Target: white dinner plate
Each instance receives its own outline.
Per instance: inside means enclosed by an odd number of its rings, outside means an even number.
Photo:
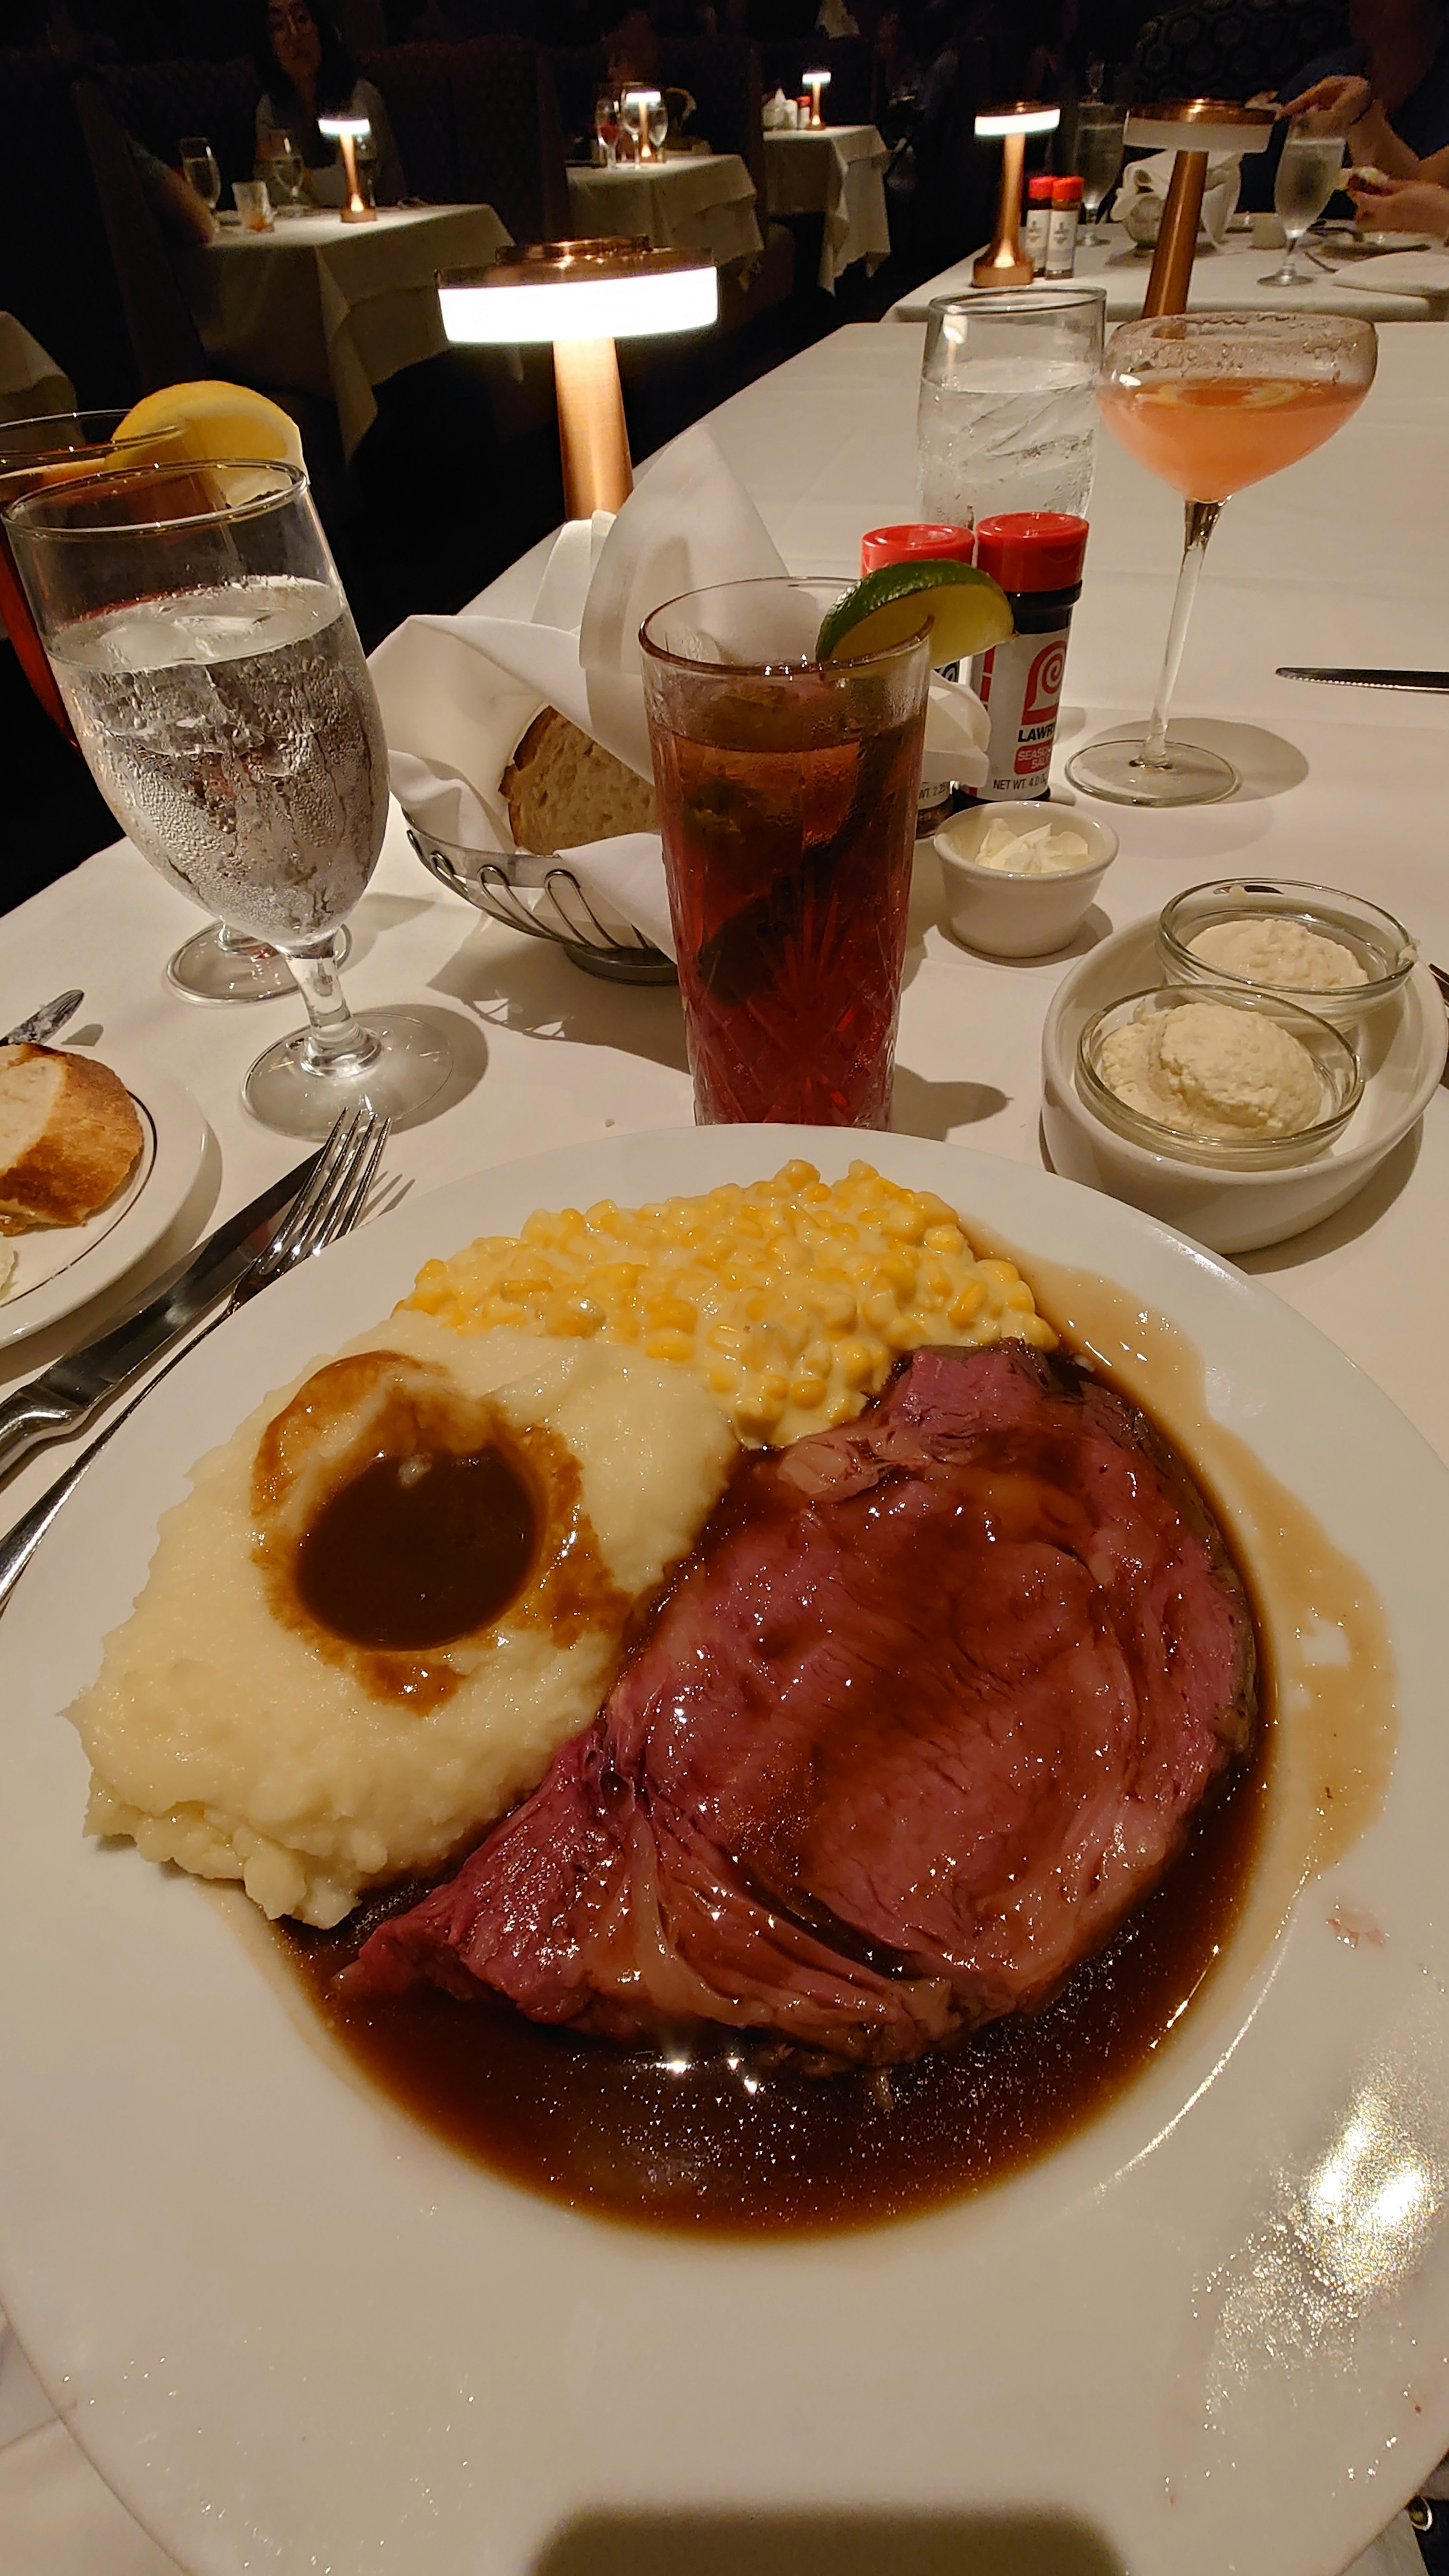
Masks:
[[[487,1172],[405,1208],[267,1292],[165,1383],[91,1471],[7,1611],[0,1759],[0,2296],[63,2417],[128,2505],[189,2571],[430,2576],[979,2576],[1335,2576],[1425,2473],[1449,2435],[1449,1949],[1443,1853],[1449,1794],[1443,1635],[1449,1476],[1383,1394],[1273,1295],[1131,1210],[1027,1167],[908,1137],[722,1128],[614,1138]],[[269,1966],[240,1901],[81,1838],[86,1765],[62,1711],[145,1575],[158,1512],[184,1492],[188,1464],[285,1376],[385,1314],[424,1257],[604,1191],[623,1204],[762,1175],[797,1151],[836,1171],[862,1150],[900,1182],[936,1189],[1032,1266],[1060,1316],[1116,1281],[1120,1371],[1183,1436],[1201,1377],[1218,1500],[1282,1639],[1268,1531],[1284,1578],[1319,1589],[1293,1652],[1331,1693],[1349,1628],[1383,1602],[1384,1638],[1351,1683],[1366,1710],[1394,1674],[1397,1731],[1380,1806],[1353,1788],[1351,1756],[1374,1762],[1351,1713],[1339,1743],[1305,1734],[1311,1691],[1287,1686],[1270,1768],[1268,1837],[1220,1968],[1173,2038],[1107,2110],[1010,2181],[910,2222],[810,2239],[709,2242],[601,2223],[525,2193],[457,2156],[328,2055],[291,1983]],[[1342,1833],[1343,1854],[1280,1907],[1275,1873],[1308,1829]],[[1321,1518],[1321,1540],[1265,1499],[1247,1500],[1265,1468]]]
[[[124,1186],[83,1226],[39,1228],[8,1238],[18,1257],[0,1301],[0,1347],[20,1340],[60,1320],[117,1282],[159,1242],[181,1209],[199,1169],[206,1142],[206,1125],[194,1098],[169,1076],[107,1054],[106,1059],[130,1090],[143,1130],[142,1150]]]

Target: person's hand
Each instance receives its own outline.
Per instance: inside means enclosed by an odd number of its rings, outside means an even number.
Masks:
[[[1317,130],[1326,135],[1345,135],[1365,117],[1374,101],[1369,83],[1360,77],[1344,75],[1325,78],[1283,105],[1283,114],[1293,117],[1311,117]]]
[[[1449,189],[1422,181],[1370,181],[1365,172],[1349,172],[1344,183],[1353,199],[1359,220],[1373,229],[1429,233],[1441,240],[1449,238]]]

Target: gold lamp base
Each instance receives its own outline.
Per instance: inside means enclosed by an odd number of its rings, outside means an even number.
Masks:
[[[996,228],[992,243],[973,263],[973,286],[1005,288],[1032,284],[1034,273],[1032,262],[1023,255],[1020,237],[1021,201],[1024,166],[1024,133],[1008,132],[1002,136],[1002,168]]]
[[[1143,307],[1144,319],[1187,310],[1210,151],[1250,153],[1264,151],[1274,128],[1275,112],[1232,101],[1197,99],[1165,102],[1136,109],[1125,125],[1125,142],[1175,150],[1176,156],[1165,202]]]
[[[571,519],[591,517],[595,511],[618,512],[634,487],[616,348],[613,339],[555,340],[553,350],[557,408],[566,515]]]

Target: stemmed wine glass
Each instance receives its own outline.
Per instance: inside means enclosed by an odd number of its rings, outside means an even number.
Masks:
[[[1185,497],[1185,545],[1154,708],[1148,725],[1090,742],[1068,763],[1067,776],[1077,787],[1107,800],[1154,807],[1217,801],[1238,786],[1237,772],[1216,753],[1168,735],[1168,712],[1205,550],[1224,503],[1230,496],[1310,455],[1354,414],[1374,378],[1378,345],[1372,323],[1333,315],[1224,311],[1169,315],[1119,325],[1107,343],[1098,397],[1105,422],[1129,454]]]
[[[187,434],[178,426],[160,426],[133,440],[119,437],[126,415],[119,409],[83,411],[0,424],[0,510],[40,486],[106,470],[111,464],[147,465],[185,456]],[[187,941],[167,965],[168,979],[194,997],[210,1000],[262,1000],[291,992],[294,982],[283,960],[266,948],[216,922]],[[75,750],[80,748],[11,559],[0,518],[0,623],[9,634],[21,667],[45,711]]]
[[[1110,102],[1087,99],[1078,107],[1074,158],[1076,169],[1083,182],[1084,227],[1079,239],[1086,244],[1098,243],[1107,237],[1099,224],[1100,212],[1118,177],[1124,153],[1125,110]]]
[[[209,140],[204,136],[181,137],[180,147],[182,174],[202,202],[214,213],[221,193],[221,182],[218,164]]]
[[[611,91],[606,88],[596,94],[593,112],[593,132],[602,149],[605,167],[613,164],[619,129],[619,102]]]
[[[1341,181],[1345,145],[1342,137],[1323,134],[1311,114],[1293,121],[1285,138],[1275,179],[1274,202],[1287,238],[1288,250],[1284,262],[1258,283],[1275,286],[1304,287],[1314,282],[1307,269],[1299,264],[1299,248],[1304,235],[1323,212]]]
[[[266,1050],[245,1077],[244,1100],[261,1122],[293,1136],[325,1136],[340,1109],[363,1102],[396,1118],[422,1106],[447,1080],[450,1053],[428,1018],[404,1008],[350,1014],[337,975],[339,927],[368,887],[387,820],[387,758],[375,693],[337,574],[298,467],[238,461],[165,463],[38,491],[11,506],[5,522],[14,558],[80,746],[104,797],[133,842],[169,882],[239,930],[282,951],[307,1005],[310,1027]]]

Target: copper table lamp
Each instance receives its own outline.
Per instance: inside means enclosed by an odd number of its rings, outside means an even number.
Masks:
[[[444,328],[450,342],[475,345],[552,344],[566,508],[570,518],[589,517],[595,510],[618,511],[633,485],[616,350],[616,339],[661,336],[709,326],[718,317],[718,272],[675,252],[652,249],[646,240],[617,237],[555,242],[504,250],[486,267],[438,274]]]
[[[376,209],[365,200],[359,184],[356,160],[356,143],[372,134],[370,119],[364,114],[343,112],[331,115],[319,115],[317,119],[318,131],[340,141],[349,199],[340,216],[344,222],[356,223],[376,221]]]
[[[980,287],[1011,287],[1031,284],[1034,273],[1032,262],[1023,255],[1020,235],[1025,136],[1055,131],[1060,122],[1060,106],[1038,102],[1019,101],[978,114],[973,123],[977,137],[1003,139],[1001,182],[996,227],[991,245],[973,262],[973,284]]]
[[[1162,216],[1143,308],[1143,318],[1186,311],[1210,152],[1254,153],[1266,150],[1278,115],[1274,109],[1250,107],[1234,101],[1194,98],[1146,105],[1129,113],[1124,132],[1125,145],[1174,150],[1176,157]]]
[[[821,128],[823,122],[821,112],[821,90],[830,84],[832,76],[828,68],[804,71],[802,77],[805,88],[810,92],[811,102],[809,125],[812,130]]]

